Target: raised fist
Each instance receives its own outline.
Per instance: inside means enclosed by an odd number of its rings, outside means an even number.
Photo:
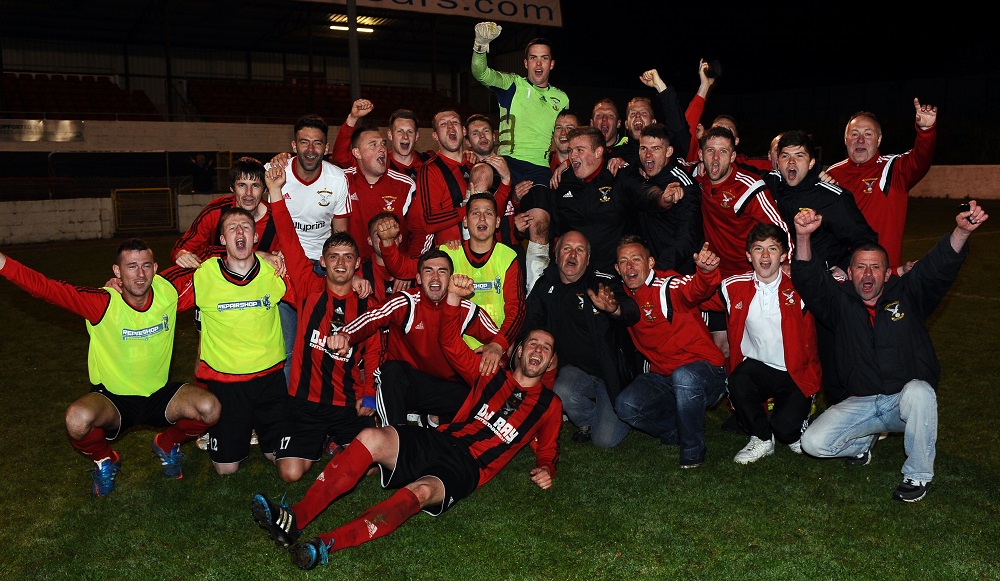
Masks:
[[[496,39],[501,33],[502,27],[494,22],[480,22],[475,25],[475,33],[476,37],[474,47],[474,51],[478,53],[484,53],[489,52],[489,46],[490,42]]]

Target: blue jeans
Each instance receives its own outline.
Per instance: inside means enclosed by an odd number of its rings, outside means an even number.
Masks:
[[[597,446],[603,448],[611,448],[619,444],[630,431],[629,425],[621,421],[616,414],[603,380],[571,365],[560,367],[553,388],[562,401],[563,411],[575,426],[591,426],[591,441]]]
[[[679,367],[669,376],[652,373],[645,373],[637,377],[618,397],[615,407],[619,417],[634,428],[658,438],[664,443],[678,442],[682,464],[704,459],[705,449],[705,409],[719,402],[726,392],[727,378],[725,368],[712,365],[706,361],[696,361]]]
[[[902,470],[903,477],[922,482],[933,480],[933,467],[936,451],[938,416],[935,390],[923,380],[910,380],[898,394],[849,397],[827,409],[814,420],[802,436],[801,443],[804,453],[821,458],[858,456],[866,451],[881,432],[903,432],[906,457]]]

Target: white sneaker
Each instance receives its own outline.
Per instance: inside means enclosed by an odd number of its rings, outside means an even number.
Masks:
[[[766,456],[773,454],[775,445],[773,435],[769,440],[765,441],[758,438],[756,436],[752,436],[748,444],[735,455],[734,462],[741,464],[746,464],[754,462]]]
[[[789,449],[794,453],[798,454],[802,454],[802,451],[800,439],[788,445]]]

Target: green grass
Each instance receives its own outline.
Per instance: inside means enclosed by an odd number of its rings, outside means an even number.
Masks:
[[[996,544],[1000,534],[997,404],[1000,293],[996,292],[1000,213],[996,216],[972,237],[972,252],[955,286],[930,323],[943,370],[939,396],[940,419],[934,487],[925,500],[909,506],[888,498],[901,477],[902,437],[895,434],[878,445],[870,466],[850,469],[837,460],[822,461],[792,454],[782,445],[772,456],[745,467],[730,460],[746,438],[720,429],[729,412],[710,411],[707,424],[708,460],[704,467],[684,472],[677,468],[677,450],[634,431],[617,449],[606,451],[570,441],[571,426],[564,426],[558,478],[552,490],[539,491],[526,476],[534,460],[529,451],[521,454],[491,482],[440,518],[418,515],[389,537],[332,555],[330,565],[311,573],[299,572],[254,523],[249,510],[250,496],[257,491],[298,500],[310,482],[284,486],[257,449],[237,475],[217,477],[206,454],[189,444],[185,479],[166,481],[148,449],[153,430],[134,430],[114,444],[124,459],[117,492],[102,500],[89,497],[89,464],[65,441],[64,409],[87,390],[86,333],[81,319],[33,298],[5,281],[0,283],[0,327],[4,330],[0,355],[0,409],[4,409],[0,512],[5,518],[0,534],[0,578],[262,579],[279,577],[377,579],[600,579],[612,578],[813,579],[999,579]],[[11,247],[3,251],[46,274],[80,284],[102,285],[108,277],[116,240]],[[908,258],[923,254],[953,224],[954,200],[913,200],[904,250]],[[388,495],[371,476],[352,493],[336,502],[307,529],[306,536],[332,529]],[[181,314],[172,376],[189,379],[194,359],[195,335],[188,315]],[[166,259],[172,238],[150,239],[160,259]]]

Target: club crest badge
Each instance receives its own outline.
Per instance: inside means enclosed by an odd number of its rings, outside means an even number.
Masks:
[[[323,189],[325,190],[318,190],[316,193],[320,198],[317,205],[324,207],[330,205],[331,202],[330,199],[333,195],[333,192]]]
[[[884,310],[890,313],[890,319],[895,322],[900,320],[905,317],[905,313],[901,312],[901,306],[898,301],[893,301],[885,306]]]
[[[864,193],[869,194],[873,193],[873,185],[879,180],[876,178],[866,178],[861,180],[864,183],[865,187]]]

